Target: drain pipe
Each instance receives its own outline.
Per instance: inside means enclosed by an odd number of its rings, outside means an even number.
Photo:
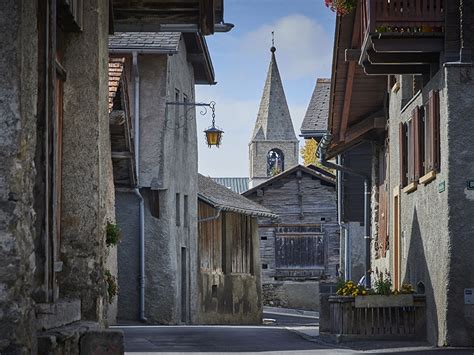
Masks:
[[[371,244],[370,229],[370,181],[370,177],[363,173],[334,163],[328,162],[326,159],[326,152],[332,140],[332,136],[330,133],[326,133],[322,138],[318,145],[317,152],[320,162],[324,166],[345,173],[346,173],[364,178],[364,229],[365,249],[366,253],[365,260],[365,271],[364,276],[366,288],[370,288],[371,284],[370,269],[371,269],[370,248]]]
[[[135,125],[134,130],[134,146],[136,162],[135,163],[135,167],[137,178],[137,183],[134,192],[139,201],[139,222],[140,226],[139,229],[140,251],[140,274],[139,278],[140,290],[140,313],[139,317],[141,322],[145,322],[148,320],[145,316],[145,289],[146,284],[145,273],[145,234],[144,227],[145,229],[144,210],[144,199],[140,192],[140,122],[139,118],[140,110],[139,103],[140,105],[140,97],[139,93],[140,87],[140,79],[138,67],[138,52],[134,51],[132,54],[132,58],[134,85],[134,121]]]
[[[343,172],[337,169],[337,198],[338,204],[337,208],[338,216],[338,222],[340,229],[340,235],[344,237],[344,280],[347,281],[351,280],[351,248],[349,236],[349,229],[343,221],[342,217],[343,211]],[[342,158],[339,154],[336,159],[338,165],[342,166]]]

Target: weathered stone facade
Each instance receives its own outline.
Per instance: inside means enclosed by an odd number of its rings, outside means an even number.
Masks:
[[[66,27],[59,10],[56,19],[54,2],[26,1],[7,1],[0,16],[2,56],[0,67],[4,80],[0,86],[0,231],[0,354],[56,353],[79,351],[79,344],[83,335],[93,330],[99,335],[106,325],[108,298],[104,273],[107,254],[105,243],[106,219],[113,216],[113,189],[107,109],[107,46],[109,11],[108,2],[83,0],[82,32],[70,32],[56,25],[56,20]],[[113,331],[110,335],[115,341],[121,342],[120,334]]]
[[[423,89],[408,102],[403,91],[409,91],[413,81],[412,77],[404,75],[401,79],[401,90],[390,95],[389,128],[389,195],[392,202],[396,193],[400,197],[400,231],[401,275],[402,281],[410,283],[426,293],[428,338],[430,342],[441,346],[446,345],[468,346],[474,344],[474,307],[464,303],[464,289],[474,287],[474,274],[470,263],[474,246],[471,236],[474,228],[470,215],[474,212],[472,205],[473,196],[466,184],[474,175],[471,162],[473,158],[470,147],[472,132],[468,118],[474,106],[471,93],[474,88],[474,82],[471,75],[472,64],[445,64]],[[419,183],[415,190],[409,192],[397,190],[400,183],[399,140],[399,124],[412,118],[412,110],[418,106],[424,106],[428,101],[428,95],[431,90],[439,90],[440,104],[440,135],[441,165],[432,181],[425,183]],[[378,257],[372,247],[373,267],[382,270],[389,270],[394,276],[394,219],[390,218],[390,246],[385,257]],[[372,233],[377,236],[375,228]]]

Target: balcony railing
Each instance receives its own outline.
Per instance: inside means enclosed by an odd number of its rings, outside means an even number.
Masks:
[[[364,37],[369,34],[378,33],[437,33],[444,32],[444,0],[365,0],[363,3],[362,13],[363,29],[362,34]]]

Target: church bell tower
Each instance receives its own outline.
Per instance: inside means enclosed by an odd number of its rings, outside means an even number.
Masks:
[[[249,146],[249,153],[250,175],[249,187],[252,188],[280,173],[298,164],[299,148],[299,143],[294,130],[275,55],[276,50],[275,46],[271,46],[271,59],[266,81],[255,126]]]

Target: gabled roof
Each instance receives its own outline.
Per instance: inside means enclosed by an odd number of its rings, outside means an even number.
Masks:
[[[205,37],[201,34],[197,33],[161,32],[117,32],[113,35],[109,36],[109,50],[113,53],[129,53],[136,51],[141,53],[158,54],[166,54],[170,55],[178,53],[181,36],[183,39],[187,54],[187,60],[193,65],[195,81],[196,84],[201,84],[212,85],[216,84],[215,79],[215,73]]]
[[[308,167],[301,165],[297,165],[287,170],[258,185],[247,191],[242,194],[244,196],[248,196],[260,189],[262,189],[291,174],[295,172],[300,171],[308,174],[328,183],[335,185],[336,181],[335,176],[321,169],[314,166]]]
[[[200,174],[198,176],[198,198],[216,208],[224,211],[233,212],[256,217],[258,216],[262,217],[277,218],[277,215],[276,215],[266,208],[246,198],[215,182],[211,179]]]
[[[278,67],[275,54],[276,48],[272,47],[272,54],[266,81],[256,122],[252,136],[252,140],[292,141],[298,141],[296,137],[284,91],[283,86]]]
[[[312,138],[319,137],[327,131],[328,126],[329,104],[330,99],[331,79],[326,79],[318,78],[316,84],[314,91],[301,127],[301,137]]]
[[[212,180],[226,187],[239,194],[241,194],[246,191],[248,190],[249,184],[249,178],[247,177],[227,177],[225,178],[219,177],[217,178],[212,178]]]

